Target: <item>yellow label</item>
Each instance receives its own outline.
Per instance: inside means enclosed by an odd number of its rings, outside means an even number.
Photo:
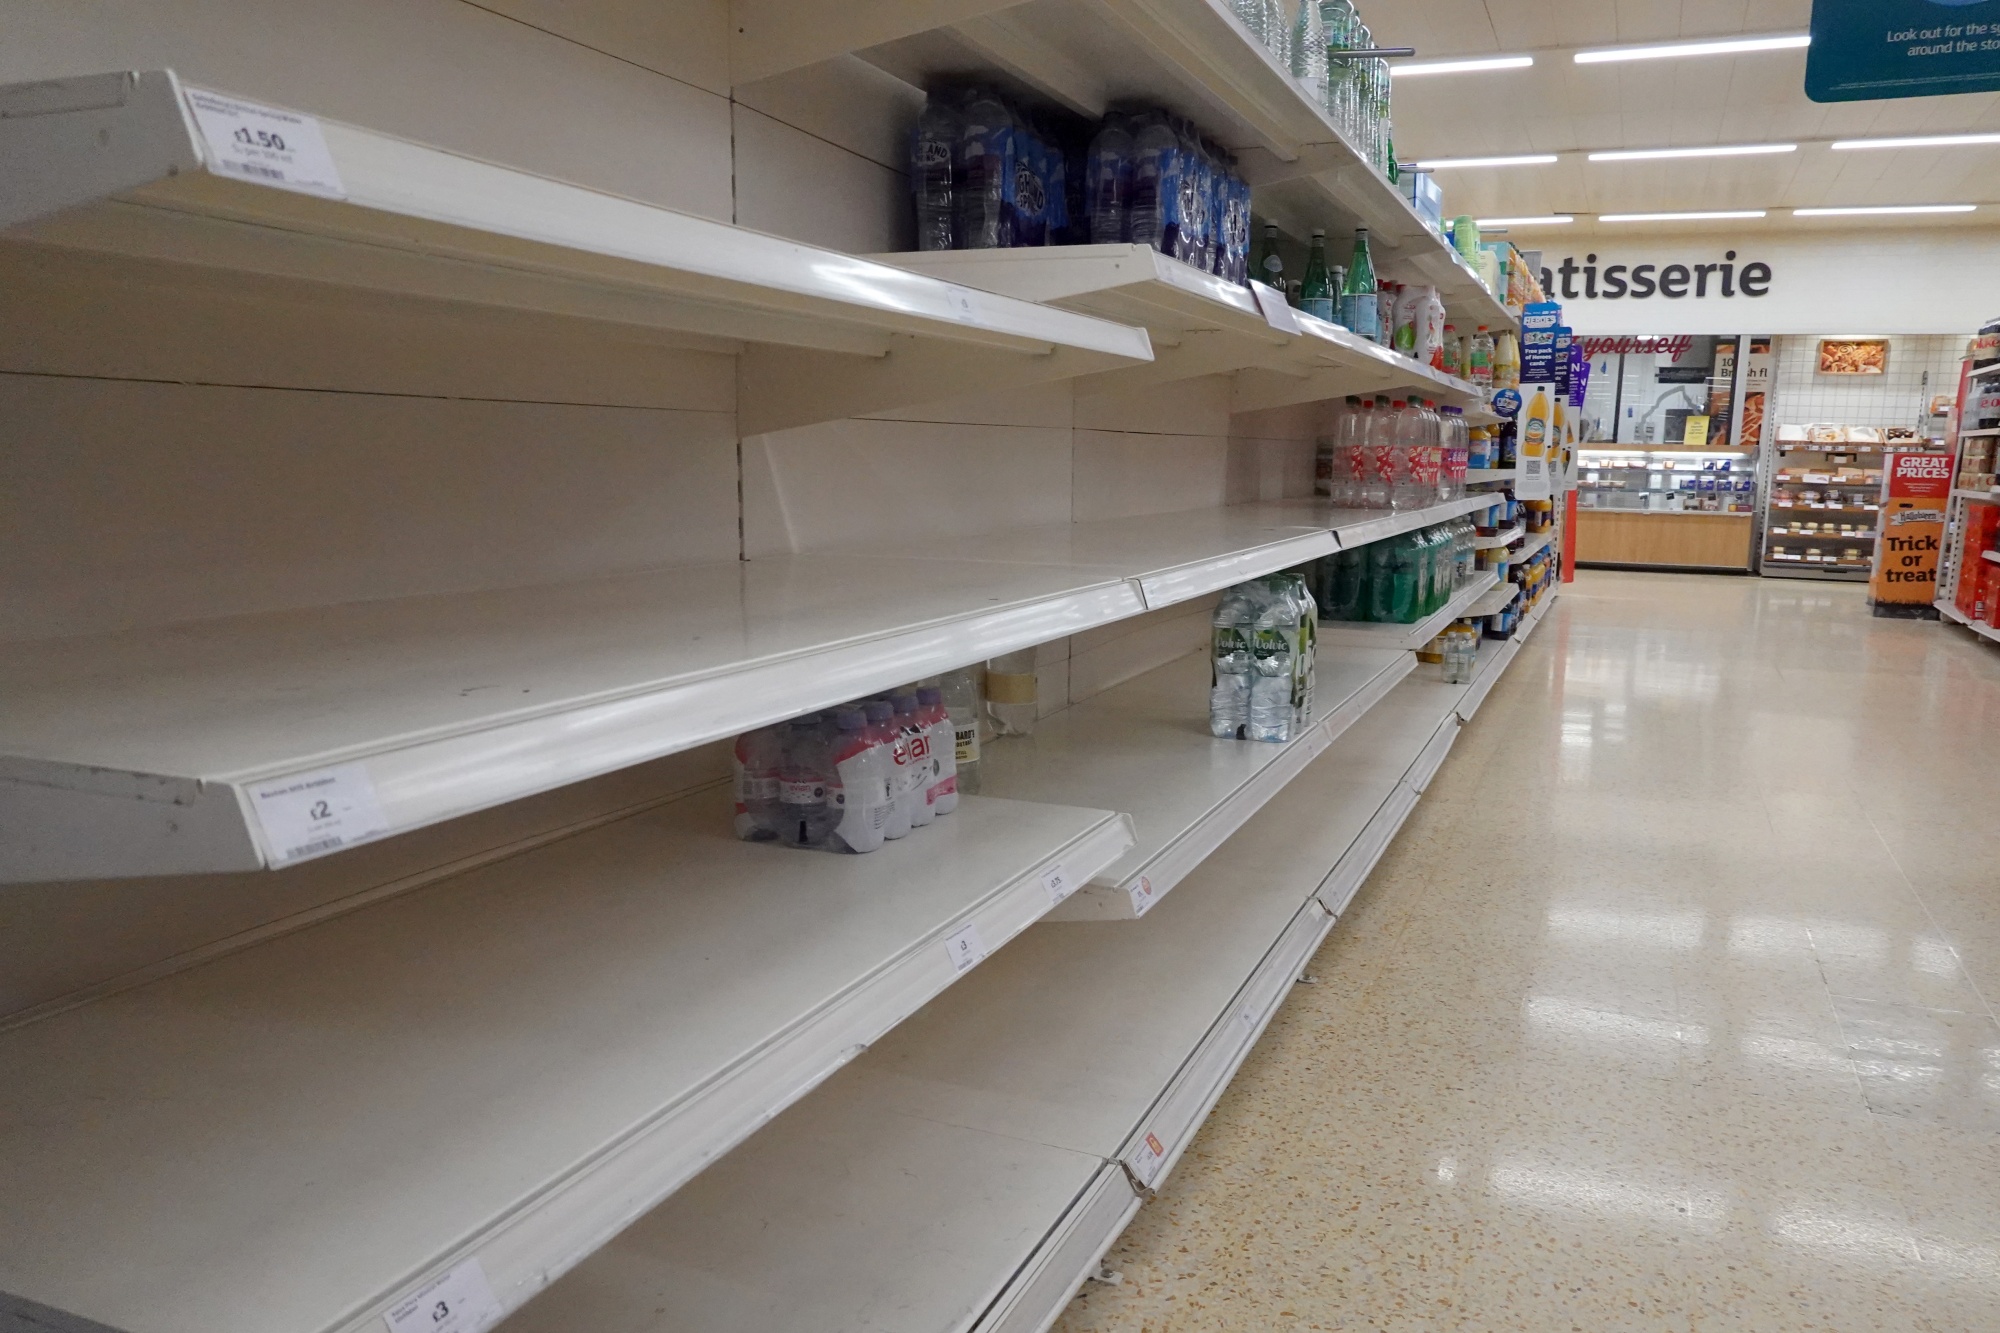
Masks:
[[[1704,448],[1708,440],[1711,418],[1706,415],[1691,415],[1686,418],[1682,445],[1687,448],[1696,449]]]

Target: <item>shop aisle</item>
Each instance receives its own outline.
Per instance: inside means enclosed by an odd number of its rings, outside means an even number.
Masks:
[[[1242,1071],[1176,1173],[1106,1257],[1122,1284],[1090,1283],[1055,1328],[1085,1330],[1933,1330],[1991,1329],[2000,1301],[2000,947],[2000,840],[1991,811],[2000,782],[2000,655],[1932,623],[1871,619],[1860,587],[1666,575],[1584,572],[1465,733],[1429,794]]]

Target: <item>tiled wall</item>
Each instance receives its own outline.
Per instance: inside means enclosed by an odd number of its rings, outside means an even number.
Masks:
[[[1878,376],[1834,376],[1817,374],[1817,336],[1782,336],[1775,339],[1776,362],[1770,419],[1778,424],[1825,424],[1919,427],[1933,397],[1956,395],[1960,360],[1968,339],[1963,335],[1891,336],[1886,374]]]

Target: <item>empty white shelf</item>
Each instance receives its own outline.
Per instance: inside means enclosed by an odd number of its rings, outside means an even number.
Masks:
[[[1185,115],[1239,156],[1241,173],[1255,188],[1257,210],[1302,240],[1315,227],[1326,228],[1338,244],[1360,226],[1372,230],[1378,271],[1400,280],[1436,284],[1459,325],[1517,328],[1517,321],[1392,185],[1365,162],[1301,83],[1236,18],[1226,0],[1106,0],[1096,5],[1067,0],[1033,0],[930,31],[920,18],[901,28],[914,35],[884,42],[878,13],[856,11],[853,43],[824,42],[810,52],[814,59],[848,48],[919,87],[968,70],[995,70],[1088,117],[1099,117],[1118,99],[1145,100]],[[816,11],[798,22],[826,21]]]
[[[1473,545],[1475,549],[1488,549],[1506,546],[1522,535],[1523,528],[1517,524],[1500,530],[1490,536],[1475,535]]]
[[[1333,552],[1349,512],[1295,501],[1022,530],[949,542],[661,569],[563,585],[419,597],[235,617],[103,636],[0,645],[0,882],[246,869],[283,865],[532,794],[1211,591]],[[330,775],[370,798],[341,825],[296,825],[266,797]]]
[[[883,262],[978,289],[1116,320],[1147,329],[1157,357],[1152,364],[1111,371],[1084,380],[1082,390],[1122,388],[1218,373],[1238,373],[1233,405],[1239,411],[1367,393],[1404,390],[1459,407],[1475,407],[1482,401],[1475,387],[1320,319],[1287,308],[1262,311],[1250,289],[1203,272],[1143,245],[1097,245],[888,254],[875,257]]]
[[[1141,1203],[1131,1179],[1154,1185],[1166,1176],[1330,927],[1401,826],[1455,737],[1468,688],[1411,677],[1347,731],[1140,923],[1044,923],[1021,938],[520,1312],[512,1333],[713,1333],[751,1327],[763,1333],[1037,1333],[1049,1325]],[[1482,650],[1483,665],[1495,670],[1513,657]]]
[[[1490,483],[1511,482],[1517,479],[1518,470],[1514,468],[1474,468],[1468,470],[1467,478],[1469,483]]]
[[[1315,717],[1296,739],[1284,744],[1217,739],[1208,733],[1209,655],[1195,652],[1042,720],[1032,737],[997,739],[983,752],[983,790],[988,794],[1064,804],[1083,799],[1131,814],[1138,835],[1134,846],[1055,911],[1052,920],[1133,919],[1143,916],[1411,670],[1415,660],[1407,652],[1343,649],[1318,656]]]
[[[1554,528],[1549,528],[1537,533],[1528,535],[1520,548],[1509,553],[1508,564],[1523,564],[1550,544],[1554,535]]]
[[[1509,581],[1498,585],[1468,607],[1463,614],[1468,617],[1481,617],[1493,615],[1505,609],[1519,593],[1520,586]]]
[[[1317,640],[1323,648],[1337,647],[1382,648],[1408,651],[1423,647],[1454,620],[1469,614],[1469,609],[1497,584],[1497,574],[1489,570],[1480,572],[1463,587],[1456,590],[1443,607],[1418,622],[1408,624],[1361,622],[1321,622]]]
[[[97,75],[0,88],[0,225],[12,239],[151,259],[230,275],[249,273],[673,331],[742,355],[740,429],[751,434],[942,398],[973,377],[991,387],[1060,379],[1152,358],[1143,330],[978,292],[883,265],[545,178],[349,125],[281,112],[287,121],[217,119],[211,108],[240,100],[182,85],[170,70]],[[231,122],[257,134],[269,123],[291,137],[296,162],[276,169],[236,159],[225,135]],[[324,138],[324,164],[312,171],[316,139]]]
[[[667,1195],[1051,908],[1051,872],[1086,882],[1133,845],[1129,819],[1102,811],[968,796],[957,813],[865,857],[739,843],[730,834],[731,793],[716,788],[0,1034],[0,1189],[16,1205],[0,1213],[0,1291],[135,1333],[379,1332],[383,1311],[429,1279],[473,1258],[509,1309]]]

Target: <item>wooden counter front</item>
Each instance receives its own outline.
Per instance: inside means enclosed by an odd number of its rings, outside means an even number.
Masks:
[[[1661,512],[1630,510],[1579,509],[1575,539],[1576,560],[1579,564],[1663,566],[1748,571],[1750,563],[1753,514],[1743,513]]]

